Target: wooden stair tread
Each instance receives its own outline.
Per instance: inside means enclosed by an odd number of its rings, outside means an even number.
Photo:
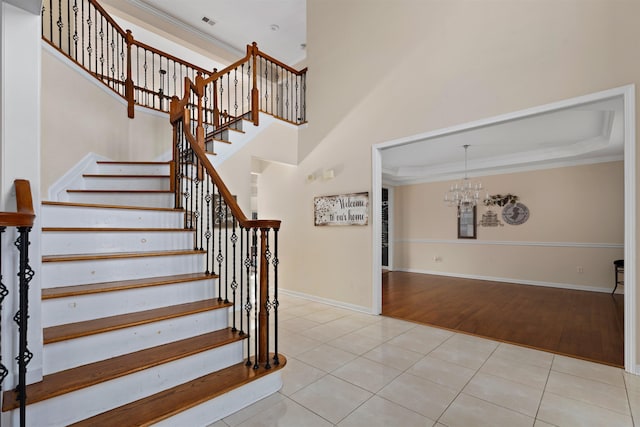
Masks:
[[[207,252],[203,250],[167,250],[163,251],[126,252],[106,253],[80,254],[50,255],[42,256],[42,262],[56,262],[79,261],[85,261],[111,259],[130,258],[152,257],[163,256],[183,255],[204,254]]]
[[[189,273],[177,275],[156,277],[130,280],[106,282],[81,285],[59,287],[42,289],[42,300],[92,294],[124,290],[186,282],[204,280],[214,279],[219,276],[203,273]]]
[[[72,193],[115,193],[138,194],[149,193],[156,194],[173,194],[173,191],[167,190],[121,190],[99,189],[69,189],[65,192]]]
[[[184,209],[178,208],[154,207],[119,205],[104,204],[86,203],[69,202],[49,201],[41,201],[42,205],[57,206],[88,208],[113,209],[139,210],[150,211],[159,211],[180,212],[184,212]]]
[[[27,385],[27,404],[31,404],[117,378],[186,357],[244,339],[247,335],[241,335],[230,328],[220,330],[154,347],[69,369],[44,376],[41,382]],[[4,392],[3,411],[11,410],[18,407],[17,393],[12,390]]]
[[[163,320],[229,307],[233,304],[229,302],[226,303],[217,299],[208,299],[199,301],[154,309],[79,322],[49,327],[43,329],[43,340],[44,344],[48,344],[96,334],[150,323]]]
[[[146,178],[161,178],[165,179],[170,178],[170,175],[159,175],[145,174],[147,175],[141,174],[83,174],[82,176],[86,178]]]
[[[227,140],[217,138],[213,137],[209,137],[206,142],[211,142],[211,141],[223,143],[230,144],[232,144],[232,142]]]
[[[42,232],[178,232],[193,233],[195,230],[182,228],[158,228],[136,227],[43,227]]]
[[[207,401],[220,396],[253,381],[282,369],[286,364],[286,357],[279,355],[280,363],[267,370],[263,366],[255,370],[243,362],[201,377],[194,380],[95,416],[71,425],[75,427],[105,425],[124,425],[149,426]]]

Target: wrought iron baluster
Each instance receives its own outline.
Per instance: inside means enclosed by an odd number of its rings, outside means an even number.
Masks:
[[[2,319],[2,304],[5,298],[9,293],[8,289],[3,282],[2,267],[2,237],[6,229],[4,226],[0,226],[0,320]],[[0,345],[0,386],[8,374],[8,370],[6,366],[2,363],[2,358],[1,343]],[[2,336],[2,322],[0,321],[0,341]]]
[[[167,73],[167,71],[166,70],[161,68],[161,64],[160,63],[159,75],[160,73],[159,82],[159,87],[158,91],[159,101],[159,109],[164,112],[164,78]],[[159,59],[162,60],[162,58]]]
[[[302,116],[300,122],[302,122],[306,121],[306,73],[301,76],[303,86],[302,89]]]
[[[278,235],[279,229],[274,227],[274,249],[273,258],[274,280],[274,294],[273,301],[274,323],[274,354],[273,361],[276,366],[280,364],[278,353],[278,310],[279,306],[278,293],[278,267],[279,263],[278,252]]]
[[[224,201],[220,192],[220,188],[218,188],[218,192],[217,197],[215,204],[216,216],[217,219],[216,224],[218,228],[218,253],[216,259],[218,263],[218,276],[222,275],[222,262],[224,261],[224,257],[222,253],[222,223],[224,219],[224,212],[221,204],[225,202]],[[218,301],[223,301],[222,296],[222,281],[220,277],[218,279]]]
[[[49,23],[50,23],[49,27],[50,33],[49,39],[52,43],[53,41],[53,11],[52,0],[50,0],[49,3]]]
[[[98,22],[98,13],[96,8],[94,6],[94,19],[93,21],[96,26],[94,29],[94,45],[95,49],[94,62],[94,70],[97,74],[98,70],[98,26],[97,28]]]
[[[229,259],[228,248],[229,237],[228,232],[228,206],[226,202],[224,204],[224,218],[225,240],[225,247],[224,254],[225,268],[224,279],[225,285],[224,287],[225,291],[225,295],[224,302],[229,304],[228,294],[229,282],[228,263]]]
[[[244,266],[244,245],[245,240],[243,230],[244,232],[244,227],[240,224],[240,249],[239,278],[239,282],[240,294],[238,306],[239,308],[239,320],[240,324],[239,333],[241,336],[244,335],[244,331],[243,322],[244,317],[242,311],[243,304],[244,298],[243,292]],[[235,297],[234,299],[234,305],[235,303]]]
[[[188,143],[184,137],[182,143],[181,161],[183,164],[183,173],[181,183],[181,187],[183,192],[185,215],[184,219],[185,223],[185,228],[190,230],[191,226],[189,219],[190,213],[188,208],[189,206],[189,199],[190,197],[188,185],[188,179],[189,175],[188,170]]]
[[[15,244],[19,252],[19,309],[16,313],[13,319],[18,324],[19,338],[19,353],[16,359],[18,363],[18,376],[17,397],[20,403],[20,414],[21,426],[26,424],[26,405],[27,401],[26,390],[26,376],[27,366],[33,357],[33,353],[29,352],[27,339],[28,329],[28,299],[29,283],[32,279],[34,273],[29,264],[29,255],[28,251],[29,243],[29,234],[31,227],[24,227],[18,227],[18,237]]]
[[[92,5],[88,4],[87,19],[86,23],[87,21],[88,44],[86,49],[88,56],[88,60],[87,60],[89,68],[90,70],[92,64],[91,59],[93,50],[91,42],[92,38],[91,35],[91,31],[93,22],[91,18],[91,6]]]
[[[148,89],[148,83],[147,79],[148,75],[147,70],[148,72],[147,52],[148,52],[146,48],[143,49],[144,61],[143,67],[144,73],[144,98],[145,106],[149,106]]]
[[[252,79],[252,73],[251,66],[250,62],[247,66],[247,95],[246,99],[249,112],[250,111],[252,111],[252,101],[251,97]],[[254,120],[253,113],[251,119]]]
[[[238,85],[237,68],[235,68],[234,71],[234,116],[238,118],[238,96],[237,91],[238,93]]]
[[[226,110],[228,114],[227,117],[227,122],[230,123],[230,119],[229,115],[231,111],[230,94],[231,93],[230,88],[230,72],[228,72],[227,75],[226,80],[227,78],[227,108]]]
[[[119,63],[121,64],[119,71],[121,80],[124,85],[127,77],[127,76],[124,75],[126,67],[125,62],[125,55],[124,51],[126,44],[124,37],[120,37],[120,59]]]
[[[67,11],[67,21],[66,19],[67,27],[67,48],[69,56],[71,56],[71,20],[70,13],[71,9],[70,7],[69,0],[66,1]]]
[[[254,292],[254,345],[255,351],[253,368],[258,370],[259,366],[258,362],[259,354],[259,338],[258,309],[259,305],[258,286],[258,281],[257,254],[258,250],[257,233],[257,229],[253,228],[252,266],[254,278],[254,284],[253,288]]]
[[[269,238],[270,230],[264,227],[261,231],[265,240],[264,264],[265,272],[261,272],[261,277],[263,274],[266,278],[266,285],[263,287],[266,292],[264,299],[264,307],[260,308],[265,310],[264,321],[266,329],[264,338],[266,342],[264,348],[266,362],[265,363],[265,369],[270,369],[271,367],[269,360],[269,335],[270,325],[269,320],[271,306],[271,302],[269,300],[269,264],[271,260],[271,254],[269,244]]]
[[[244,265],[246,273],[246,301],[244,307],[246,315],[247,333],[250,337],[250,331],[251,325],[250,321],[252,306],[250,297],[251,295],[251,287],[250,270],[252,263],[250,248],[251,246],[251,230],[247,227],[245,235],[245,254]],[[247,339],[247,359],[246,366],[252,366],[251,357],[251,343],[250,339]]]
[[[104,48],[104,29],[103,25],[104,21],[104,17],[100,14],[100,30],[99,34],[100,40],[100,76],[103,81],[104,81],[104,64],[105,60],[104,53],[105,49]]]
[[[109,51],[107,57],[107,68],[111,73],[111,87],[115,89],[116,85],[115,70],[115,52],[114,31],[114,27],[108,25],[107,36],[107,44],[111,49],[111,63],[109,63]],[[109,37],[111,34],[111,38]]]
[[[193,197],[195,206],[192,213],[192,222],[195,224],[193,228],[195,237],[194,241],[195,245],[194,249],[198,249],[199,222],[200,217],[199,204],[199,190],[200,178],[199,180],[200,169],[199,158],[194,155],[192,161],[193,161],[193,165],[192,190],[195,183],[195,189],[193,193]]]
[[[210,264],[210,260],[212,256],[210,241],[212,235],[210,226],[211,218],[211,212],[210,207],[212,198],[211,195],[211,180],[207,175],[206,180],[206,185],[207,187],[205,199],[206,203],[206,230],[205,234],[206,242],[205,249],[207,250],[206,265],[206,274],[213,274],[212,270],[213,268]]]
[[[82,54],[82,64],[84,67],[85,61],[85,51],[84,47],[85,39],[85,28],[84,21],[85,23],[84,12],[85,8],[84,10],[85,1],[81,0],[81,20],[80,18],[81,26],[81,30],[82,36],[81,40]]]
[[[284,117],[288,120],[291,120],[290,102],[289,95],[289,89],[290,81],[292,73],[288,72],[286,80],[285,85],[286,96],[285,94],[285,105],[284,109],[286,117]]]
[[[73,10],[74,12],[74,33],[72,38],[74,41],[74,58],[77,62],[78,58],[78,38],[79,38],[77,29],[78,23],[78,10],[77,0],[74,0]]]
[[[232,326],[232,331],[237,331],[236,324],[236,292],[238,285],[236,278],[236,246],[238,238],[236,231],[237,223],[234,215],[232,225],[232,233],[231,237],[232,247],[232,280],[231,284],[232,292],[232,302],[233,306],[232,309],[233,313]]]

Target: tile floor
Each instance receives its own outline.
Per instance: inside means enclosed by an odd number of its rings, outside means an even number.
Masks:
[[[620,369],[389,318],[362,314],[290,296],[281,296],[280,301],[280,350],[289,360],[283,371],[283,388],[278,392],[210,426],[215,427],[240,426],[287,426],[298,427],[331,426],[351,427],[402,426],[474,427],[479,426],[599,426],[616,427],[640,425],[640,377],[627,374]]]

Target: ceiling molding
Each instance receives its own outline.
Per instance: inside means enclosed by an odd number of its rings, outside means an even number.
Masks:
[[[156,8],[141,0],[127,0],[136,7],[155,16],[168,22],[209,42],[217,45],[235,55],[242,56],[246,54],[246,50],[237,47],[225,41],[219,39],[206,33],[163,11]]]

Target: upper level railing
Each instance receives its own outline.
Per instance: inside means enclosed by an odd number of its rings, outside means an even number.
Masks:
[[[15,243],[18,253],[17,275],[18,279],[18,309],[13,319],[17,324],[18,334],[18,352],[15,359],[18,363],[18,382],[15,390],[20,406],[20,427],[26,426],[26,379],[27,365],[33,356],[28,349],[27,337],[28,321],[28,299],[29,283],[34,275],[29,263],[29,234],[33,225],[35,217],[29,181],[23,180],[14,180],[16,195],[17,212],[0,212],[0,320],[1,322],[2,303],[9,294],[9,289],[4,283],[2,267],[4,261],[13,257],[2,254],[2,237],[7,227],[17,227],[17,238]],[[0,350],[0,386],[9,372],[8,368],[2,363],[2,354]],[[0,332],[5,325],[0,324]]]
[[[42,10],[42,38],[127,101],[129,117],[134,117],[134,106],[138,105],[169,113],[169,102],[172,96],[183,96],[185,76],[194,82],[197,75],[210,80],[204,92],[204,121],[211,132],[242,118],[249,119],[257,123],[258,110],[298,125],[306,122],[306,69],[298,71],[259,51],[255,43],[247,48],[247,56],[226,69],[226,74],[202,68],[136,40],[130,31],[122,29],[96,0],[44,0]]]

